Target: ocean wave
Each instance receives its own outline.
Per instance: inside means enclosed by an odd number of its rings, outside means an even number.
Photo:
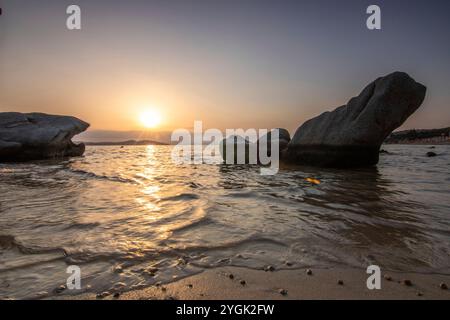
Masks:
[[[183,193],[177,195],[164,198],[161,199],[161,201],[183,201],[196,200],[200,198],[198,195],[190,193]]]
[[[14,236],[8,235],[0,235],[0,249],[5,250],[18,249],[21,253],[26,254],[41,254],[58,252],[64,256],[67,254],[63,248],[39,248],[35,247],[27,246],[18,241]]]
[[[74,223],[64,228],[64,230],[81,229],[81,230],[86,229],[93,229],[101,225],[100,223],[95,222],[93,223]]]
[[[134,180],[133,180],[117,176],[114,176],[100,175],[93,172],[88,171],[80,169],[66,168],[66,171],[77,175],[81,175],[81,176],[100,180],[104,180],[114,182],[124,183],[131,184],[139,184]]]

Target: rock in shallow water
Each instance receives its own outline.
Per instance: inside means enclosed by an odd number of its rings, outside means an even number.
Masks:
[[[0,161],[22,161],[64,157],[77,156],[83,155],[85,148],[85,144],[75,144],[71,140],[74,136],[86,130],[89,126],[89,124],[74,117],[66,116],[51,115],[40,113],[31,113],[25,114],[14,112],[8,112],[4,113],[0,113]]]
[[[264,153],[271,157],[271,151],[272,141],[275,137],[275,133],[278,132],[278,137],[275,141],[277,140],[279,149],[280,158],[283,157],[284,152],[285,152],[290,141],[291,140],[289,132],[286,129],[282,128],[272,129],[266,136],[261,137],[258,141],[258,157],[259,155],[259,149],[263,143],[264,140],[266,144],[266,151],[268,151]]]
[[[281,159],[287,147],[290,140],[290,134],[286,129],[278,128],[270,131],[265,135],[264,135],[255,143],[250,142],[248,138],[236,135],[229,136],[228,138],[224,139],[220,142],[220,150],[223,160],[228,164],[255,164],[263,162],[261,158],[260,151],[264,156],[271,157],[272,155],[272,139],[277,142],[278,142],[278,151]],[[233,158],[230,154],[230,159],[227,159],[227,150],[232,152]],[[263,145],[264,142],[266,145],[265,149],[260,150]],[[276,132],[278,133],[277,139],[275,140]]]
[[[288,146],[285,159],[292,163],[331,167],[347,167],[368,166],[377,164],[379,159],[379,150],[382,143],[391,132],[403,124],[410,115],[419,108],[425,97],[426,87],[414,81],[407,73],[396,72],[383,77],[379,78],[367,86],[360,95],[351,99],[347,105],[342,106],[331,112],[326,112],[304,123],[296,132]]]

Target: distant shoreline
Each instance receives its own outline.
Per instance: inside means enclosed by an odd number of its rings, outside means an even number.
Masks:
[[[135,146],[156,145],[169,145],[169,144],[161,142],[150,140],[126,140],[128,141],[108,142],[109,141],[101,142],[84,142],[85,145],[90,146]]]
[[[430,141],[415,140],[411,141],[407,141],[391,142],[385,142],[382,144],[387,145],[427,145],[431,146],[438,145],[450,145],[450,141],[434,141],[436,142]]]
[[[435,145],[445,145],[450,144],[450,127],[445,128],[437,129],[415,129],[411,130],[399,131],[391,133],[389,137],[384,141],[384,144],[398,144]]]

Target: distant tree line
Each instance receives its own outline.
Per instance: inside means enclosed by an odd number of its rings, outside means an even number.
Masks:
[[[410,141],[435,138],[441,137],[444,138],[448,138],[450,135],[450,127],[446,128],[436,129],[415,129],[402,131],[394,132],[390,135],[388,137],[385,141],[385,143],[396,143],[400,141]]]

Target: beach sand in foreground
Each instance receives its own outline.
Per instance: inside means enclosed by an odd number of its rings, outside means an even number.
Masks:
[[[381,283],[381,290],[368,290],[366,284],[368,274],[362,269],[312,269],[312,274],[308,275],[305,270],[285,270],[270,272],[233,267],[223,267],[204,271],[203,273],[188,277],[169,284],[149,287],[141,290],[136,290],[122,293],[119,297],[110,295],[103,299],[141,300],[164,299],[191,300],[249,300],[260,299],[264,300],[289,299],[374,299],[433,299],[446,300],[450,299],[450,290],[440,288],[441,283],[450,284],[450,275],[388,272],[384,272]],[[97,299],[95,294],[84,294],[68,298],[71,299]],[[411,280],[411,285],[406,285],[403,280]],[[69,297],[60,297],[64,299]]]

